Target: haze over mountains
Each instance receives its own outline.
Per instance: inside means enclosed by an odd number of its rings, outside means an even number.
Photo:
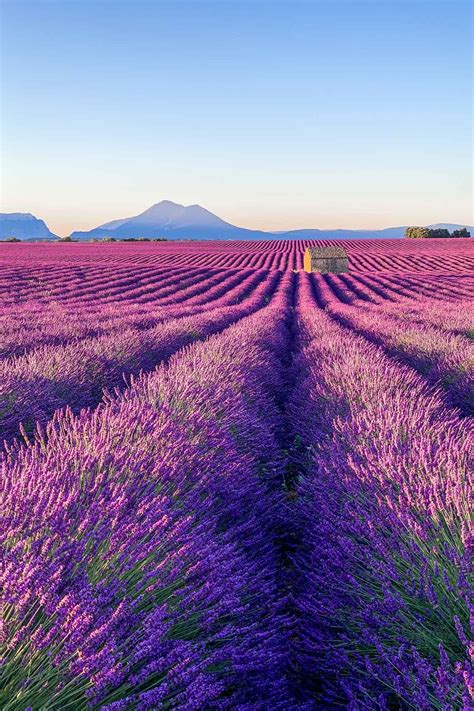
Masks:
[[[387,228],[380,230],[357,230],[337,229],[333,230],[301,229],[279,232],[270,232],[243,228],[232,225],[199,205],[184,206],[164,199],[138,215],[111,221],[88,231],[75,231],[70,235],[73,240],[101,239],[112,236],[116,239],[133,238],[153,238],[209,240],[294,239],[310,239],[399,238],[404,236],[405,226]],[[18,213],[0,213],[0,240],[13,236],[27,240],[50,239],[58,238],[48,228],[44,222],[30,214]],[[453,230],[465,225],[442,223],[428,227],[443,227]],[[472,227],[467,228],[472,231]]]

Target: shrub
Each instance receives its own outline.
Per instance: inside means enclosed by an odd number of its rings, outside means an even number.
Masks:
[[[405,233],[405,238],[418,239],[425,239],[429,237],[429,230],[424,227],[419,227],[413,226],[415,227],[407,227]]]
[[[457,230],[455,230],[451,233],[451,237],[454,238],[470,238],[471,236],[470,232],[468,231],[466,227],[464,227]]]

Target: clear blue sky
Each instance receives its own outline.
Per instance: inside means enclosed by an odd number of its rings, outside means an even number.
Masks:
[[[201,204],[235,224],[256,228],[339,227],[367,228],[446,221],[472,224],[472,3],[453,0],[305,0],[198,0],[148,1],[2,0],[2,210],[31,212],[42,218],[59,234],[93,227],[102,222],[138,213],[162,199]]]

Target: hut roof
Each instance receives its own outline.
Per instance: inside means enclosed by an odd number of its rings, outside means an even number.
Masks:
[[[307,250],[310,254],[311,258],[320,258],[324,259],[331,258],[347,258],[347,252],[343,247],[339,246],[317,246],[313,247],[308,247]]]

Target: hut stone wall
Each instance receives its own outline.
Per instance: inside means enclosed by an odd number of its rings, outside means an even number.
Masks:
[[[349,265],[346,251],[341,247],[312,247],[306,249],[304,256],[304,270],[307,272],[332,273],[341,273],[349,271]]]

